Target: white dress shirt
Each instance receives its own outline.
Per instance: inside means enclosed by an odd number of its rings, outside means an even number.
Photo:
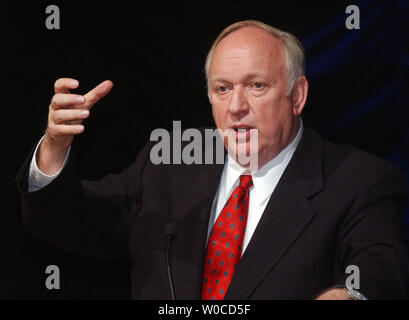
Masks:
[[[253,186],[250,190],[250,196],[247,223],[243,243],[242,255],[243,254],[260,220],[266,206],[276,186],[292,157],[300,141],[303,131],[303,124],[300,118],[300,127],[296,136],[290,144],[275,157],[267,163],[259,170],[251,173],[252,176]],[[233,191],[239,185],[239,176],[244,173],[246,169],[242,167],[231,157],[227,155],[227,160],[224,167],[219,187],[213,202],[208,229],[209,234],[223,207]],[[55,174],[51,176],[43,173],[38,167],[36,161],[37,150],[42,140],[38,143],[31,162],[29,172],[28,187],[29,193],[38,190],[44,187],[54,180],[60,173],[63,169],[67,161],[69,155],[70,149],[68,151],[62,168]]]
[[[250,189],[248,214],[247,223],[244,236],[242,250],[242,254],[244,253],[260,220],[266,206],[275,188],[292,157],[300,141],[303,131],[303,124],[300,117],[300,127],[296,136],[289,145],[285,148],[275,157],[268,162],[259,170],[251,173],[252,177],[253,185]],[[212,228],[223,208],[233,191],[239,184],[239,178],[247,169],[242,167],[229,155],[226,162],[222,175],[218,191],[213,202],[208,230],[208,238]]]

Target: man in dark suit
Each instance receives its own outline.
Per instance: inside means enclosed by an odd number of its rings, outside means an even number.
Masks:
[[[399,216],[407,204],[407,185],[404,177],[387,162],[349,146],[338,146],[325,141],[312,129],[302,123],[301,114],[307,98],[308,84],[304,74],[304,56],[301,44],[292,35],[256,21],[244,21],[229,26],[219,36],[209,52],[206,63],[209,96],[216,128],[233,133],[235,149],[225,141],[225,164],[158,165],[151,162],[153,143],[148,143],[131,166],[118,175],[110,175],[99,181],[80,181],[69,149],[74,135],[83,132],[82,120],[89,116],[89,108],[111,90],[112,82],[105,81],[84,96],[70,94],[68,90],[78,87],[78,81],[71,79],[58,79],[55,85],[55,94],[51,102],[46,133],[30,156],[16,179],[22,195],[23,220],[29,231],[37,237],[58,247],[79,253],[108,258],[129,256],[132,262],[132,297],[138,299],[169,299],[170,293],[166,270],[166,243],[164,231],[170,221],[177,225],[177,234],[173,241],[172,262],[176,297],[182,299],[325,299],[402,298],[408,293],[409,263]],[[253,153],[258,161],[254,167],[241,160],[240,153]],[[249,147],[254,128],[258,136],[256,152]],[[348,285],[350,267],[358,271],[352,287]],[[204,144],[205,152],[214,147]]]

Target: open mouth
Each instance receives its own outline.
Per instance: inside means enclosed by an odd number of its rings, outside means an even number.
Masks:
[[[252,129],[254,128],[250,126],[246,126],[244,125],[242,126],[234,126],[232,127],[235,132],[246,132],[251,130]]]
[[[239,132],[246,132],[250,130],[252,128],[248,127],[242,127],[240,128],[234,128],[233,127],[234,131]]]
[[[237,139],[248,139],[250,136],[251,130],[254,129],[253,127],[244,125],[239,125],[237,126],[233,126],[232,128],[234,131]]]

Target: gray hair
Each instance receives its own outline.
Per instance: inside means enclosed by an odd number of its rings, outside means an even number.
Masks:
[[[301,76],[305,76],[305,55],[303,47],[300,41],[292,34],[281,30],[256,20],[244,20],[230,25],[223,30],[217,37],[207,55],[205,66],[206,79],[208,88],[209,88],[209,70],[213,54],[216,47],[226,36],[235,31],[244,27],[252,26],[266,31],[275,37],[279,39],[285,55],[287,71],[287,79],[288,83],[287,92],[288,96],[291,92],[296,80]]]

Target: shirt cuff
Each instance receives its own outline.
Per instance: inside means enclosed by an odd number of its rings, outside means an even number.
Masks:
[[[67,154],[64,161],[63,165],[60,170],[56,173],[52,175],[48,175],[42,172],[38,167],[36,161],[36,157],[38,148],[42,141],[44,137],[44,135],[38,143],[36,147],[30,164],[28,182],[28,191],[33,192],[43,188],[53,181],[61,172],[65,166],[68,159],[71,147],[69,147]]]

